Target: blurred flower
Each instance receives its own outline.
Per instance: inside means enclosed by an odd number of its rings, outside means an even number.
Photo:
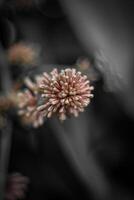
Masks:
[[[25,197],[25,192],[27,188],[27,183],[28,185],[29,179],[27,177],[23,176],[22,175],[18,173],[13,173],[15,174],[12,174],[8,177],[6,187],[5,196],[5,200],[14,200],[21,199]]]
[[[76,66],[80,71],[85,73],[91,82],[93,81],[93,82],[98,80],[99,78],[99,74],[91,62],[89,58],[85,57],[80,57],[76,62]]]
[[[91,67],[91,63],[89,59],[86,57],[82,57],[78,58],[78,59],[76,63],[77,66],[82,70],[86,70],[90,68]]]
[[[32,92],[37,94],[38,93],[38,89],[37,85],[38,84],[33,82],[33,80],[32,82],[30,78],[26,77],[24,80],[24,82],[28,89],[29,88]],[[38,81],[37,77],[39,76],[36,76],[35,78],[37,83],[37,80]]]
[[[37,96],[28,89],[24,90],[26,91],[20,92],[18,94],[18,99],[17,99],[19,111],[18,113],[21,117],[22,115],[22,121],[27,124],[31,124],[35,127],[37,127],[43,124],[44,120],[43,119],[43,115],[42,117],[41,113],[37,112],[37,108],[38,100]]]
[[[62,70],[59,74],[57,69],[54,69],[50,74],[50,75],[46,73],[43,73],[41,81],[38,84],[43,100],[42,105],[41,105],[37,108],[39,112],[40,112],[45,116],[49,118],[55,113],[56,113],[61,121],[66,119],[66,116],[71,114],[75,116],[76,117],[78,116],[79,112],[83,112],[85,107],[90,103],[90,99],[93,97],[93,93],[92,95],[91,92],[94,88],[89,84],[89,80],[87,80],[87,76],[83,75],[82,77],[81,72],[77,72],[75,71],[77,70],[68,68],[64,70]]]
[[[17,92],[12,90],[10,93],[5,96],[0,96],[0,112],[5,112],[9,110],[11,108],[16,107],[17,101]]]
[[[10,101],[8,97],[4,96],[0,96],[0,112],[5,111],[6,111],[12,106],[12,102]]]
[[[8,50],[7,55],[9,62],[11,62],[13,64],[18,64],[29,65],[33,65],[37,62],[36,61],[38,54],[38,47],[36,51],[35,48],[31,46],[21,42],[19,43],[17,43],[11,46]]]

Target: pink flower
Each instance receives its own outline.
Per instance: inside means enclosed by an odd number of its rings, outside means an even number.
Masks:
[[[18,95],[18,107],[19,109],[18,114],[22,116],[22,120],[26,125],[26,123],[28,124],[32,124],[35,128],[43,124],[44,120],[43,119],[43,115],[42,117],[41,113],[37,112],[38,97],[28,89],[27,89],[23,92],[19,92]]]
[[[57,69],[54,69],[50,74],[44,73],[43,74],[40,81],[38,82],[38,86],[40,90],[43,100],[42,105],[41,105],[37,108],[40,113],[44,116],[48,117],[49,119],[55,112],[58,116],[60,120],[65,120],[68,114],[69,115],[73,115],[76,117],[78,116],[79,112],[83,112],[85,107],[89,105],[91,98],[94,96],[91,93],[94,88],[91,86],[89,80],[87,80],[87,76],[83,75],[81,75],[81,72],[77,72],[75,71],[77,70],[68,68],[64,70],[63,70],[59,73]]]
[[[18,173],[14,173],[16,174],[12,174],[8,177],[7,182],[5,194],[5,200],[14,200],[21,199],[25,197],[25,190],[27,189],[27,185],[29,181],[30,180],[26,177],[25,177]]]
[[[20,43],[17,43],[11,46],[10,47],[7,52],[7,57],[10,63],[11,62],[12,64],[16,64],[29,65],[27,66],[31,65],[34,65],[36,62],[36,60],[38,56],[38,51],[31,45],[29,45],[23,42],[18,42]]]

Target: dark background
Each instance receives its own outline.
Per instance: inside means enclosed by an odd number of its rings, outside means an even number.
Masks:
[[[32,200],[36,199],[79,199],[130,200],[134,199],[133,185],[134,173],[134,158],[133,154],[134,150],[133,139],[134,124],[133,81],[133,34],[134,1],[123,1],[117,0],[111,1],[102,0],[104,1],[68,0],[63,1],[51,0],[44,0],[26,1],[12,0],[10,1],[0,1],[0,40],[3,53],[13,44],[20,41],[24,41],[38,44],[41,50],[39,66],[26,72],[31,76],[39,71],[50,71],[56,63],[61,70],[62,65],[73,65],[80,56],[88,57],[93,61],[93,66],[98,70],[99,78],[94,84],[95,88],[94,94],[95,96],[91,103],[84,113],[80,114],[79,118],[73,119],[68,119],[62,125],[58,120],[54,119],[47,120],[43,126],[37,129],[22,126],[18,117],[11,111],[8,117],[12,122],[12,132],[11,147],[9,163],[9,173],[15,172],[19,172],[28,177],[30,180],[26,199]],[[20,67],[14,66],[9,66],[10,74],[13,81],[22,74],[25,70]],[[100,50],[104,51],[104,57],[102,57],[102,63],[103,68],[98,65],[96,53]],[[120,83],[117,75],[121,75],[122,78]],[[109,59],[105,62],[105,57]],[[118,64],[116,69],[116,63]]]

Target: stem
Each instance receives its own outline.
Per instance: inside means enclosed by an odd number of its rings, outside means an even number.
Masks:
[[[6,177],[8,169],[8,164],[10,151],[11,141],[12,125],[10,120],[7,120],[6,126],[4,128],[3,127],[1,131],[0,150],[0,200],[3,200],[4,198],[4,192],[6,180]],[[0,56],[1,77],[2,92],[6,95],[10,92],[12,85],[12,83],[9,70],[8,67],[7,60],[6,62],[6,57],[3,50],[1,46],[0,47]]]

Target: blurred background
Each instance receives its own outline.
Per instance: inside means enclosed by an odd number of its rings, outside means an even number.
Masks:
[[[9,105],[6,101],[0,98],[0,200],[6,199],[11,200],[19,199],[17,195],[12,196],[12,191],[17,190],[18,186],[13,187],[13,189],[7,190],[8,175],[18,173],[29,179],[24,199],[29,200],[40,200],[44,199],[48,200],[61,199],[72,200],[78,199],[89,200],[134,200],[133,182],[134,176],[134,158],[133,154],[134,150],[133,140],[134,122],[134,92],[133,88],[134,62],[133,58],[134,46],[133,47],[134,39],[134,4],[133,0],[124,1],[118,0],[69,0],[0,0],[0,97],[7,95],[12,91],[12,88],[18,88],[25,76],[33,77],[35,74],[39,74],[44,71],[49,72],[55,67],[62,69],[66,67],[74,67],[88,76],[95,88],[94,92],[94,97],[85,112],[80,114],[78,118],[69,118],[65,122],[61,123],[55,118],[47,120],[44,125],[36,129],[23,123],[12,108],[8,109]],[[10,191],[11,195],[4,196]]]

